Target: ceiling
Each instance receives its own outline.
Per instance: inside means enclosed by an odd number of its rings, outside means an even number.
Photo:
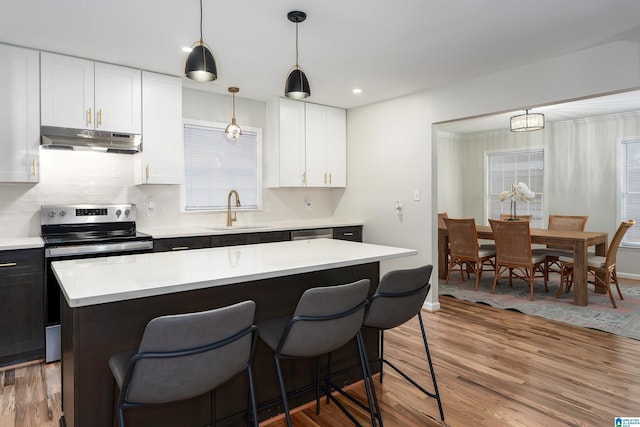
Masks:
[[[617,40],[640,42],[640,0],[541,0],[531,1],[495,0],[203,0],[204,40],[211,46],[217,61],[219,77],[215,82],[198,83],[185,79],[185,86],[225,94],[229,86],[240,86],[239,97],[263,100],[282,94],[287,73],[295,61],[295,25],[286,19],[287,12],[300,9],[308,14],[307,20],[299,25],[300,63],[310,80],[312,95],[309,101],[348,108],[376,102]],[[186,56],[181,47],[191,45],[199,39],[199,1],[192,0],[1,0],[0,5],[0,42],[46,50],[175,75],[182,75]],[[358,96],[351,92],[357,87],[363,90]]]
[[[584,99],[558,104],[543,106],[529,110],[530,113],[543,113],[545,117],[545,124],[548,125],[552,123],[629,112],[640,111],[640,91],[631,91],[622,93]],[[524,114],[524,110],[512,112],[507,112],[476,117],[438,124],[438,130],[462,134],[508,129],[510,125],[510,116]]]

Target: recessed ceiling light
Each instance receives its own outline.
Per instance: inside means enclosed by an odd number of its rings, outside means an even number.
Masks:
[[[360,94],[362,93],[362,89],[358,88],[354,88],[352,92],[354,93],[352,94]]]
[[[189,46],[185,46],[181,48],[182,51],[188,53],[192,51],[192,48]]]

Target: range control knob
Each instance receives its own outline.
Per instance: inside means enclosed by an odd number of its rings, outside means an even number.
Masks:
[[[115,216],[119,218],[122,213],[121,209],[117,209],[115,213],[117,215]]]
[[[60,211],[59,215],[62,217],[66,216],[66,211],[62,210],[63,211]]]
[[[48,215],[51,219],[52,218],[56,216],[56,212],[52,210],[52,212],[51,210],[48,214]]]
[[[125,215],[127,218],[130,214],[131,213],[129,209],[126,209],[125,211]]]

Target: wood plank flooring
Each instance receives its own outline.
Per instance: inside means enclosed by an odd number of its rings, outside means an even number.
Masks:
[[[445,413],[445,423],[440,423],[435,400],[426,398],[390,369],[385,369],[384,384],[375,379],[385,425],[389,427],[434,426],[446,425],[451,426],[611,426],[615,416],[640,416],[640,341],[582,328],[442,296],[440,312],[423,314]],[[58,364],[36,364],[0,372],[0,427],[31,427],[56,426],[60,413],[60,384]],[[405,325],[385,334],[387,356],[425,385],[430,385],[416,318]],[[319,417],[312,405],[293,414],[294,425],[301,427],[349,426],[349,422],[334,404],[323,405]],[[273,419],[260,425],[272,427],[286,426],[284,419]],[[369,424],[367,415],[359,409],[352,409],[364,426]],[[363,387],[358,384],[351,388],[364,401]]]

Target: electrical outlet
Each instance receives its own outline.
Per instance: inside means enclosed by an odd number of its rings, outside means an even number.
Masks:
[[[310,199],[305,199],[305,211],[311,211],[313,207],[312,204],[312,200]]]
[[[272,209],[272,204],[270,203],[266,203],[265,206],[265,210],[266,212],[270,212]]]

